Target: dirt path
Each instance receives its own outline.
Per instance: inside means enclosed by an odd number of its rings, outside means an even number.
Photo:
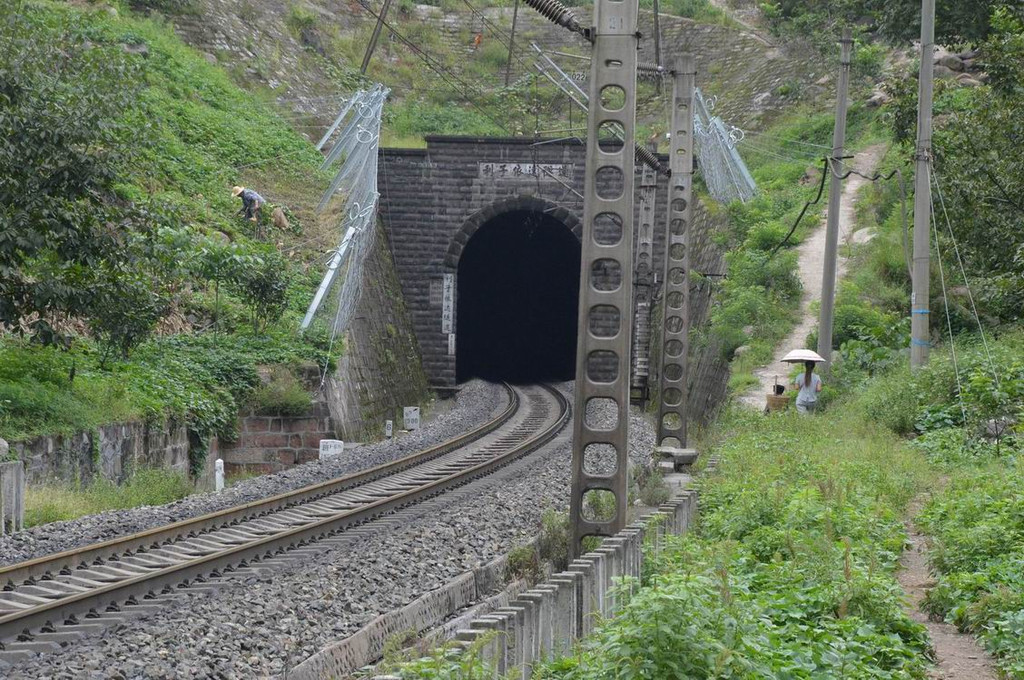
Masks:
[[[927,627],[936,655],[936,664],[928,676],[934,680],[996,680],[998,675],[991,657],[972,636],[959,633],[953,625],[929,620],[928,615],[921,611],[920,605],[928,588],[934,585],[925,554],[927,537],[918,532],[913,523],[907,522],[910,547],[904,553],[901,560],[902,568],[897,577],[906,594],[907,602],[904,610],[911,618]],[[910,512],[913,517],[923,504],[924,498],[918,498],[913,504]]]
[[[800,310],[800,321],[776,349],[772,362],[753,371],[760,383],[741,396],[740,401],[758,409],[764,408],[767,394],[771,391],[777,376],[781,385],[786,383],[792,367],[780,361],[789,351],[805,347],[807,335],[816,327],[818,319],[811,311],[811,303],[820,300],[823,271],[825,232],[824,220],[817,230],[798,247],[798,273],[804,292]],[[859,191],[868,181],[856,175],[851,175],[844,183],[839,222],[839,243],[866,241],[871,235],[864,230],[855,234],[855,207]],[[885,152],[885,145],[874,145],[857,154],[852,165],[858,172],[869,174],[874,170]],[[844,276],[848,259],[840,252],[837,267],[837,275],[840,280]]]

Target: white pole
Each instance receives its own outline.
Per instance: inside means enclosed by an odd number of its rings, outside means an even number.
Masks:
[[[215,490],[218,494],[223,491],[225,485],[224,462],[221,458],[215,461]]]

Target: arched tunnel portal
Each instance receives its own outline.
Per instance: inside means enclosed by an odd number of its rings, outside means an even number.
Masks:
[[[456,352],[456,373],[458,382],[474,377],[518,383],[570,380],[575,376],[580,259],[579,224],[573,215],[546,202],[535,200],[518,202],[474,225],[457,263]]]

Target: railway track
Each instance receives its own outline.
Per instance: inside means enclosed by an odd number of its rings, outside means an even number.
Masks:
[[[368,470],[251,503],[104,542],[0,568],[0,648],[8,656],[39,652],[112,620],[119,622],[137,612],[145,613],[167,595],[184,588],[201,587],[230,573],[317,543],[356,526],[423,501],[488,474],[542,446],[556,436],[569,419],[568,402],[562,394],[549,386],[506,387],[510,403],[497,417],[470,432],[432,448]]]

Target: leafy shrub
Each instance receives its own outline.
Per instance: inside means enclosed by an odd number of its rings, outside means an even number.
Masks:
[[[549,508],[544,511],[541,518],[541,528],[537,546],[540,558],[551,563],[555,572],[563,571],[567,567],[568,563],[570,536],[570,528],[568,515]]]
[[[255,411],[261,414],[270,415],[299,416],[308,414],[312,401],[309,391],[290,371],[282,367],[276,367],[271,373],[270,380],[256,388],[252,395],[251,402]]]
[[[669,500],[671,496],[671,490],[665,482],[660,472],[656,470],[644,478],[640,490],[639,499],[645,505],[651,507],[657,507],[663,504]]]
[[[537,548],[532,545],[523,545],[515,548],[508,553],[507,574],[508,579],[522,579],[531,584],[536,583],[540,580],[542,572]]]

